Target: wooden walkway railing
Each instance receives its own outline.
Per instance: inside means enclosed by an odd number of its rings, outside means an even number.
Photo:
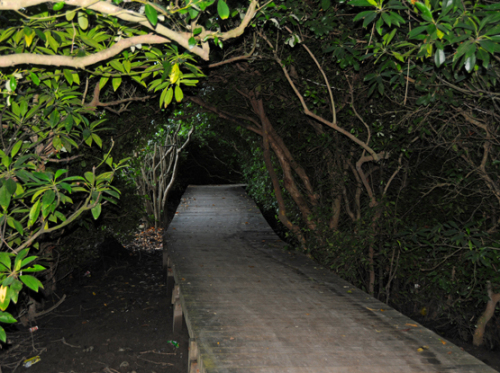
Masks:
[[[455,372],[492,373],[497,372],[442,338],[346,282],[301,254],[288,253],[283,250],[284,243],[276,236],[241,186],[189,186],[166,235],[164,263],[168,268],[169,285],[175,280],[172,296],[174,307],[174,330],[181,329],[183,316],[190,338],[190,372],[210,373],[214,372],[249,373],[287,372],[292,373],[319,372],[352,373]]]

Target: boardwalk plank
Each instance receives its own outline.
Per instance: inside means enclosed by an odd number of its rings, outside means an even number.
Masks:
[[[191,372],[258,373],[280,372],[301,373],[365,373],[462,372],[491,373],[495,371],[449,342],[319,266],[304,255],[283,251],[285,244],[279,240],[241,186],[188,187],[167,234],[165,263],[172,264],[171,272],[180,291],[178,298],[191,339],[192,350],[190,354]]]

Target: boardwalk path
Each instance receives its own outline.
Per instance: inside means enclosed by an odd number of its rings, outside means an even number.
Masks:
[[[218,186],[192,187],[187,189],[167,233],[168,255],[176,285],[173,298],[179,323],[181,307],[191,340],[190,359],[192,372],[243,372],[247,373],[288,372],[292,373],[349,372],[384,373],[423,372],[497,372],[420,325],[347,283],[302,255],[286,253],[282,250],[283,244],[269,227],[258,209],[245,193],[241,186]]]

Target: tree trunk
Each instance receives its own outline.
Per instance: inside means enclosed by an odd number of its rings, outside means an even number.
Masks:
[[[271,144],[283,171],[284,186],[296,204],[300,211],[304,222],[310,230],[315,231],[318,229],[315,221],[311,219],[312,213],[305,199],[302,195],[293,177],[290,161],[290,157],[285,156],[290,153],[283,141],[274,130],[265,112],[262,99],[250,96],[253,109],[258,116],[262,124],[264,135],[267,136],[267,145]],[[309,178],[305,175],[307,182],[309,182]],[[271,130],[274,136],[270,136]],[[268,132],[266,133],[266,128]]]
[[[278,179],[273,166],[270,154],[269,143],[269,133],[268,131],[269,121],[263,121],[263,147],[264,159],[266,167],[268,171],[273,184],[273,188],[275,193],[279,208],[278,216],[280,221],[291,231],[297,236],[302,245],[305,245],[305,240],[299,227],[295,225],[290,221],[286,215],[286,209],[284,201]],[[260,101],[260,105],[262,105],[262,101]]]
[[[493,292],[490,280],[487,283],[487,290],[489,298],[489,301],[487,302],[486,309],[478,320],[476,329],[473,338],[473,344],[476,346],[481,346],[484,342],[484,334],[486,325],[491,318],[494,314],[497,302],[500,302],[500,293],[493,293]]]

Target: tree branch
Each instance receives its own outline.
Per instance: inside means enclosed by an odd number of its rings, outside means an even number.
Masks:
[[[160,36],[151,34],[148,34],[121,40],[109,48],[91,55],[83,57],[77,57],[53,55],[45,55],[26,53],[22,53],[0,56],[0,67],[8,67],[23,64],[27,64],[51,66],[65,66],[82,69],[87,66],[92,65],[115,56],[124,50],[138,44],[160,44],[169,43],[170,40]]]
[[[306,115],[332,128],[341,133],[360,146],[371,154],[374,160],[378,162],[380,159],[374,149],[373,149],[367,144],[343,128],[339,127],[337,123],[331,122],[312,112],[308,107],[303,97],[292,80],[287,70],[278,55],[276,50],[272,44],[262,32],[258,35],[260,35],[263,39],[268,44],[272,51],[274,55],[276,61],[282,69],[284,74],[286,78],[296,95],[300,101]]]
[[[173,41],[184,47],[186,49],[205,60],[209,60],[209,53],[210,51],[208,41],[202,43],[202,47],[195,46],[193,47],[189,45],[189,41],[191,33],[178,32],[170,29],[158,23],[155,27],[151,25],[146,16],[133,11],[127,10],[107,1],[85,0],[66,0],[66,5],[82,8],[90,9],[103,14],[113,16],[125,21],[136,23],[152,30],[157,34],[162,35],[167,38],[163,43]],[[202,32],[199,40],[203,40],[205,36],[216,35],[221,39],[225,40],[238,37],[242,34],[255,14],[258,0],[252,0],[244,17],[240,25],[233,29],[223,33],[215,32]],[[0,10],[19,10],[48,2],[45,0],[2,0],[0,3]],[[144,42],[144,44],[153,44],[150,42]],[[137,42],[134,44],[141,44],[141,42]],[[69,66],[78,67],[73,65],[66,65]],[[23,62],[27,64],[32,62]],[[161,36],[155,35],[159,38]]]

